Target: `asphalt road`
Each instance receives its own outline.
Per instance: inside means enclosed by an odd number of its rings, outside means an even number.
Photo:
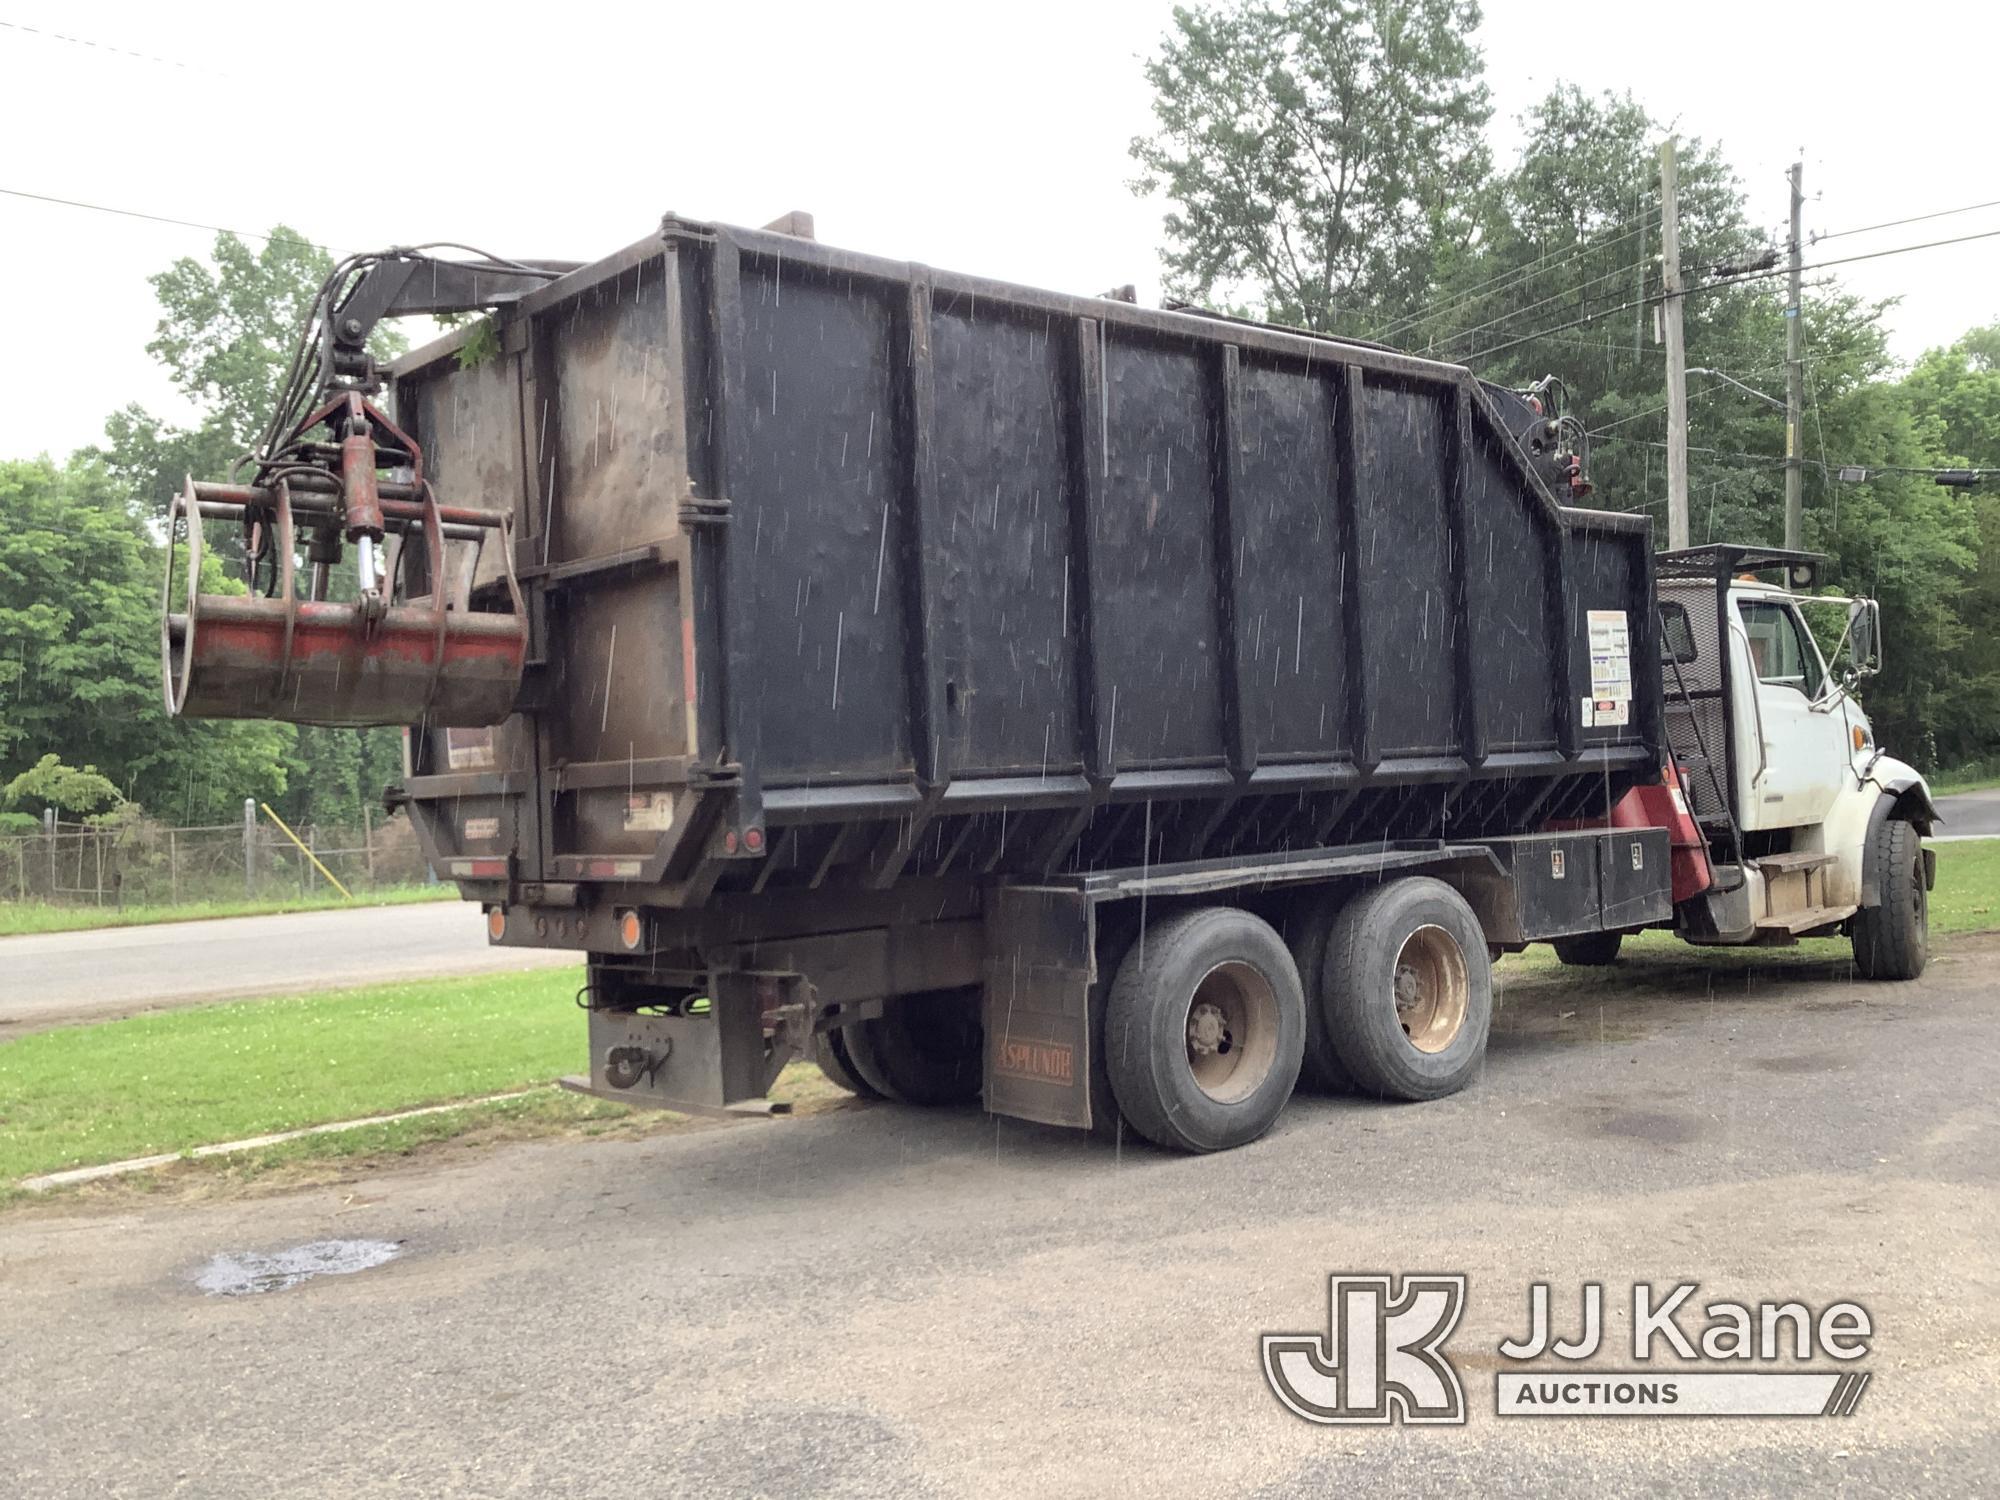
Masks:
[[[579,962],[574,953],[488,946],[481,911],[475,904],[454,901],[199,921],[70,933],[0,938],[0,1039],[49,1026],[224,999],[442,975],[499,972]]]
[[[1744,958],[1628,969],[1592,988],[1511,987],[1482,1083],[1433,1106],[1297,1099],[1271,1137],[1235,1153],[1191,1160],[979,1115],[878,1106],[645,1139],[508,1146],[263,1199],[16,1210],[0,1222],[0,1489],[45,1496],[1199,1495],[1753,1493],[1968,1495],[2000,1489],[2000,1120],[1992,1078],[2000,1047],[1999,939],[1961,942],[1915,986],[1859,984],[1844,964],[1804,972]],[[1527,1283],[1548,1278],[1567,1318],[1582,1278],[1607,1282],[1609,1342],[1624,1341],[1630,1281],[1699,1279],[1707,1297],[1861,1300],[1876,1318],[1871,1387],[1852,1418],[1775,1420],[1501,1419],[1492,1412],[1497,1341],[1524,1331]],[[1319,1428],[1282,1411],[1259,1376],[1258,1333],[1323,1329],[1330,1270],[1468,1272],[1470,1305],[1448,1348],[1467,1382],[1471,1419],[1461,1428]],[[375,1268],[242,1298],[205,1295],[194,1280],[218,1253],[272,1252],[332,1238],[397,1242],[399,1257]]]
[[[2000,788],[1984,790],[1936,798],[1938,810],[1943,820],[1941,833],[1948,837],[2000,837]]]

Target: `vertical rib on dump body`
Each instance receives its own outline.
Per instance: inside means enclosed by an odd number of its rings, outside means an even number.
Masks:
[[[465,330],[398,364],[397,414],[426,452],[442,503],[509,510],[531,635],[522,710],[496,729],[416,731],[408,793],[433,859],[474,893],[591,901],[728,909],[742,897],[983,879],[1404,838],[1477,837],[1595,813],[1659,768],[1664,751],[1648,531],[1642,517],[1562,509],[1478,382],[1460,368],[1261,326],[1021,288],[837,250],[808,240],[668,219],[659,233],[527,296],[498,322],[497,353],[461,368]],[[1624,624],[1630,660],[1592,665],[1593,624]],[[480,584],[500,587],[496,557],[484,555]]]

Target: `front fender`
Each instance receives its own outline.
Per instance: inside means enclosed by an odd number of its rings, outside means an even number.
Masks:
[[[1879,793],[1871,807],[1864,842],[1859,904],[1865,907],[1879,906],[1881,899],[1876,861],[1868,856],[1881,848],[1882,829],[1892,820],[1910,822],[1922,836],[1930,834],[1935,824],[1941,821],[1923,776],[1905,763],[1883,755],[1864,773],[1864,784],[1878,789]],[[1933,883],[1935,864],[1930,851],[1926,851],[1926,887]]]
[[[1920,833],[1927,835],[1933,831],[1933,825],[1943,821],[1931,797],[1925,778],[1911,766],[1892,757],[1884,755],[1876,758],[1863,774],[1863,780],[1878,787],[1885,796],[1871,813],[1869,832],[1873,834],[1878,824],[1892,817],[1916,825]]]

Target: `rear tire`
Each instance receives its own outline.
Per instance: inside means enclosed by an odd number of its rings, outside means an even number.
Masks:
[[[1583,934],[1555,940],[1553,946],[1558,959],[1565,965],[1590,967],[1607,966],[1615,962],[1621,946],[1623,933],[1616,931]]]
[[[1894,820],[1884,823],[1867,851],[1880,903],[1857,912],[1852,922],[1852,943],[1855,962],[1864,979],[1910,981],[1920,976],[1926,966],[1928,946],[1928,903],[1921,838],[1914,824]]]
[[[1333,928],[1341,910],[1337,896],[1323,892],[1317,897],[1304,897],[1286,922],[1285,935],[1301,980],[1305,1004],[1304,1047],[1298,1086],[1326,1093],[1353,1093],[1356,1087],[1333,1044],[1328,1016],[1324,978],[1325,960]]]
[[[1471,908],[1453,888],[1431,877],[1406,877],[1352,899],[1334,924],[1327,958],[1326,989],[1332,1037],[1345,1065],[1363,1092],[1414,1101],[1437,1099],[1463,1088],[1480,1068],[1493,1014],[1491,968],[1485,936]]]
[[[811,1046],[812,1059],[831,1082],[842,1089],[863,1099],[879,1100],[884,1096],[856,1072],[848,1052],[844,1027],[814,1035]]]
[[[983,1080],[983,1033],[980,1023],[977,991],[939,991],[888,998],[881,1018],[860,1023],[849,1036],[849,1052],[860,1075],[892,1099],[917,1105],[936,1106],[968,1103],[978,1099]]]
[[[1293,1091],[1301,1065],[1305,1025],[1303,990],[1292,955],[1273,927],[1245,910],[1212,906],[1182,913],[1152,924],[1120,965],[1107,1003],[1104,1050],[1110,1083],[1124,1117],[1142,1136],[1165,1148],[1198,1153],[1234,1148],[1256,1139],[1269,1129]]]
[[[910,1102],[891,1080],[879,1053],[878,1044],[880,1022],[875,1020],[853,1022],[842,1028],[841,1037],[849,1066],[854,1075],[875,1097],[892,1102],[905,1103]]]

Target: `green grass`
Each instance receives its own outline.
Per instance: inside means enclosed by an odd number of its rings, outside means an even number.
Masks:
[[[2000,928],[2000,839],[1956,841],[1935,846],[1938,878],[1930,896],[1930,924],[1932,932],[1946,934]]]
[[[1987,757],[1950,769],[1940,771],[1926,779],[1933,795],[1947,795],[2000,787],[2000,757]]]
[[[117,1160],[544,1084],[585,1064],[584,1019],[572,1002],[582,971],[566,970],[394,984],[309,996],[242,1002],[37,1033],[0,1046],[0,1182],[69,1167]]]
[[[388,985],[163,1013],[30,1035],[0,1047],[0,1204],[16,1198],[10,1184],[36,1174],[531,1087],[584,1067],[584,1020],[571,1001],[582,973],[567,969]],[[343,1163],[400,1155],[455,1138],[658,1128],[661,1115],[546,1091],[444,1114],[306,1139],[199,1164],[215,1180],[244,1180],[310,1162]],[[1692,972],[1845,963],[1846,940],[1809,941],[1789,949],[1694,949],[1657,930],[1630,940],[1617,970],[1564,970],[1543,944],[1502,961],[1502,981],[1684,985]],[[2000,928],[2000,839],[1940,845],[1930,922],[1939,936]],[[833,1092],[810,1065],[794,1064],[779,1089],[808,1104]]]
[[[1613,976],[1636,983],[1652,967],[1656,979],[1671,981],[1675,973],[1698,969],[1734,972],[1757,968],[1782,968],[1847,962],[1852,950],[1848,938],[1810,939],[1784,948],[1697,948],[1662,930],[1650,930],[1625,938],[1615,970],[1563,967],[1549,945],[1535,944],[1521,954],[1507,956],[1496,971],[1501,980],[1558,980],[1602,986]],[[2000,929],[2000,839],[1953,842],[1937,846],[1937,881],[1930,895],[1929,923],[1934,938]]]
[[[563,1135],[582,1138],[633,1137],[717,1123],[657,1109],[630,1107],[549,1087],[517,1098],[471,1103],[446,1113],[366,1125],[335,1133],[310,1136],[226,1155],[184,1159],[167,1168],[133,1173],[50,1194],[29,1192],[0,1179],[0,1209],[64,1200],[79,1194],[101,1197],[162,1193],[194,1198],[261,1184],[288,1189],[333,1180],[352,1182],[356,1174],[423,1153],[449,1148],[476,1149],[499,1142]],[[810,1113],[848,1098],[810,1063],[794,1062],[784,1070],[771,1093]]]
[[[136,1157],[182,1152],[198,1146],[535,1087],[586,1069],[585,1020],[573,1002],[583,971],[567,969],[405,983],[182,1010],[33,1034],[0,1046],[0,1205],[21,1177]],[[427,1145],[469,1135],[508,1137],[566,1131],[651,1130],[686,1118],[546,1089],[523,1098],[474,1104],[444,1114],[378,1124],[200,1161],[204,1175],[243,1180],[296,1165],[402,1155]],[[835,1091],[811,1064],[794,1063],[773,1091],[803,1107],[831,1099]]]
[[[455,884],[412,885],[373,890],[350,901],[333,892],[270,899],[111,907],[53,905],[39,902],[0,902],[0,937],[167,923],[205,919],[459,899]]]

